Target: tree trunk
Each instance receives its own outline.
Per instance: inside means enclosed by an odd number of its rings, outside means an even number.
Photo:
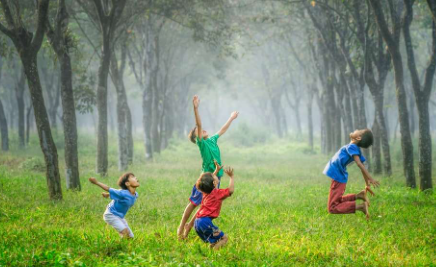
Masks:
[[[395,75],[397,103],[399,116],[402,149],[403,155],[403,166],[406,179],[407,186],[414,188],[416,187],[416,182],[414,169],[413,148],[412,139],[411,139],[409,123],[409,117],[407,108],[406,95],[403,82],[403,68],[402,64],[401,55],[398,50],[393,53],[392,58],[394,66]]]
[[[9,144],[8,129],[7,120],[5,115],[4,110],[1,99],[0,101],[0,125],[1,141],[1,145],[2,151],[8,151],[9,149]]]
[[[418,108],[419,122],[419,165],[420,187],[421,190],[432,189],[432,142],[430,130],[430,125],[428,105],[428,100],[420,99],[419,103],[417,104]]]
[[[26,145],[29,145],[30,131],[30,130],[32,123],[32,115],[33,107],[31,103],[27,109],[26,116]],[[33,118],[34,120],[34,117]]]
[[[312,110],[313,94],[314,90],[315,89],[311,88],[308,93],[307,108],[308,127],[308,137],[309,145],[312,151],[314,149],[313,130],[313,123]]]
[[[50,198],[59,200],[62,199],[62,193],[58,163],[58,156],[56,147],[52,137],[49,121],[43,97],[38,71],[36,54],[25,54],[26,50],[24,53],[20,54],[27,79],[29,89],[31,93],[36,122],[41,148],[44,155],[46,166],[46,175]]]
[[[408,98],[409,102],[410,118],[411,136],[414,137],[415,137],[416,128],[415,117],[415,102],[412,95],[411,94]]]
[[[103,46],[99,69],[98,70],[98,76],[97,99],[98,120],[97,131],[97,168],[96,172],[103,176],[107,176],[108,162],[108,114],[107,101],[108,103],[107,87],[108,83],[107,83],[109,71],[111,53],[110,48],[109,41],[104,36],[103,41]]]
[[[387,128],[386,127],[386,121],[384,117],[383,106],[383,94],[380,88],[378,94],[374,96],[375,112],[375,117],[377,121],[378,131],[379,136],[382,147],[383,157],[383,163],[384,171],[385,175],[390,176],[392,175],[391,159]]]
[[[371,168],[374,174],[381,174],[382,172],[381,153],[380,148],[381,140],[380,127],[377,119],[375,116],[374,121],[374,123],[372,129],[372,130],[374,137],[374,143],[372,147],[373,164],[372,164]]]
[[[133,162],[134,149],[133,134],[133,130],[132,117],[131,113],[130,108],[127,108],[126,111],[126,115],[127,121],[126,119],[127,135],[127,160],[129,165],[131,165]]]
[[[74,98],[73,91],[72,76],[71,59],[68,53],[63,53],[62,55],[58,55],[60,61],[61,75],[61,93],[63,113],[62,118],[64,131],[65,147],[65,161],[66,165],[65,169],[66,175],[66,183],[67,189],[81,190],[78,157],[77,138],[78,140]]]
[[[21,69],[19,79],[16,85],[16,91],[15,89],[17,103],[18,117],[18,126],[19,144],[19,148],[22,148],[21,149],[25,147],[25,114],[24,93],[25,87],[25,77],[23,71]]]
[[[142,104],[143,116],[143,121],[145,145],[145,158],[147,159],[151,159],[153,158],[152,137],[151,133],[152,115],[152,93],[148,86],[147,87],[143,92]]]
[[[129,120],[130,111],[128,106],[127,97],[124,85],[122,74],[123,66],[120,71],[118,67],[118,62],[115,54],[113,52],[111,62],[111,75],[114,86],[115,85],[117,96],[117,119],[118,139],[119,157],[118,166],[120,171],[124,171],[127,169],[129,162],[129,139],[128,134],[129,132],[127,123]],[[131,123],[131,116],[130,121]],[[131,135],[131,128],[130,133]]]
[[[51,128],[56,131],[57,129],[57,113],[60,103],[61,89],[59,84],[59,82],[57,86],[55,86],[56,91],[54,95],[55,99],[53,101],[52,99],[52,104],[50,108],[49,107],[50,120],[51,124]]]

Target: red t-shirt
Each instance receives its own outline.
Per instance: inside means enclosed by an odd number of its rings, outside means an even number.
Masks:
[[[217,218],[219,215],[221,207],[222,201],[226,198],[230,196],[230,193],[228,188],[224,189],[216,189],[216,188],[209,194],[204,194],[203,192],[203,196],[200,208],[197,214],[197,218],[206,217]]]

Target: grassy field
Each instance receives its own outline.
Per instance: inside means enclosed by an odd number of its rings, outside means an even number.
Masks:
[[[103,222],[102,215],[109,200],[100,197],[101,190],[87,181],[87,177],[94,176],[96,141],[87,135],[80,138],[80,164],[82,192],[64,192],[64,200],[60,202],[49,202],[41,155],[36,137],[32,137],[32,146],[25,151],[15,151],[0,154],[0,266],[291,266],[436,266],[436,194],[425,194],[405,188],[399,161],[399,148],[393,149],[395,173],[392,177],[377,177],[382,185],[371,200],[371,218],[368,222],[363,214],[347,215],[328,215],[326,208],[330,180],[321,173],[329,157],[320,153],[310,154],[304,142],[271,140],[267,143],[250,147],[237,147],[227,138],[220,139],[223,163],[235,167],[235,194],[224,202],[220,217],[214,221],[229,237],[229,244],[218,252],[210,250],[192,231],[187,241],[177,241],[176,230],[193,185],[200,173],[201,164],[198,149],[187,141],[173,141],[170,147],[155,158],[153,162],[144,162],[142,141],[138,139],[135,145],[135,163],[130,170],[136,174],[141,183],[138,200],[126,217],[135,235],[134,240],[121,240],[116,232]],[[110,170],[108,177],[100,180],[115,188],[118,175],[116,140],[112,139],[109,151]],[[356,166],[351,167],[347,192],[359,192],[365,185]],[[63,151],[60,143],[60,164],[63,172]],[[228,177],[223,177],[222,189],[228,185]]]

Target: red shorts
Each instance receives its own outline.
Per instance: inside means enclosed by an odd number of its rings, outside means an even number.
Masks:
[[[342,214],[355,213],[356,207],[356,194],[349,194],[344,196],[345,191],[346,187],[346,183],[341,183],[336,181],[332,179],[332,183],[331,183],[329,196],[328,203],[328,212],[334,214]]]

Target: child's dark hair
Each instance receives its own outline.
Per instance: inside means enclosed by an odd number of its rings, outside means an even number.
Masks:
[[[127,173],[125,173],[120,176],[117,183],[122,189],[127,189],[127,187],[125,183],[129,181],[128,180],[130,176],[134,176],[134,174],[129,172]]]
[[[205,173],[203,173],[197,181],[196,185],[197,189],[204,193],[208,194],[211,193],[214,188],[215,188],[214,183],[214,178],[212,174],[213,173],[207,172]]]
[[[364,129],[362,135],[361,134],[361,139],[357,144],[357,146],[364,148],[366,148],[370,147],[373,143],[373,134],[371,130],[369,129]]]
[[[191,142],[195,144],[196,144],[196,137],[197,139],[196,132],[197,126],[196,126],[190,131],[188,136]]]

